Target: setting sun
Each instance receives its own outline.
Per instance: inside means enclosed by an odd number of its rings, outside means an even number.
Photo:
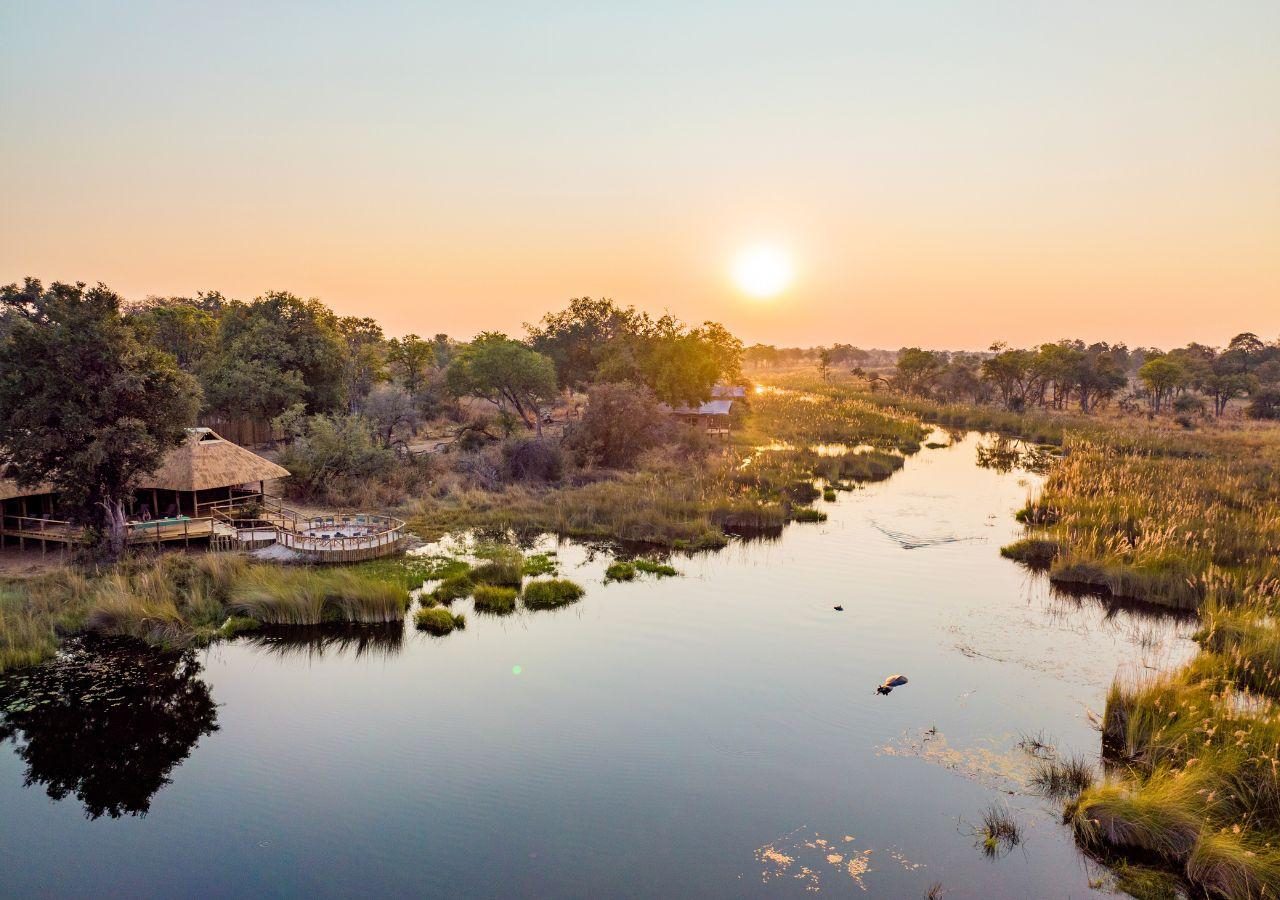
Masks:
[[[741,290],[750,296],[761,299],[774,297],[786,289],[793,281],[793,269],[790,256],[780,248],[772,245],[757,245],[743,249],[735,258],[732,268],[733,279]]]

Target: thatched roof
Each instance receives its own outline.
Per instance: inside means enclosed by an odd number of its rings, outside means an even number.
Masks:
[[[0,466],[0,501],[27,496],[36,496],[49,493],[53,490],[48,484],[39,484],[29,487],[20,487],[15,480],[4,477],[6,473],[6,467]]]
[[[235,486],[247,483],[287,477],[290,473],[282,467],[224,439],[210,428],[188,428],[188,438],[183,444],[168,453],[161,466],[151,475],[139,479],[138,487],[148,489],[192,491]]]
[[[140,479],[137,486],[146,489],[190,491],[227,487],[284,477],[290,474],[286,469],[226,440],[208,428],[191,428],[184,443],[168,453],[159,469],[152,475]],[[21,488],[16,481],[4,477],[4,472],[0,469],[0,501],[27,496],[36,496],[53,492],[51,485],[41,484]]]

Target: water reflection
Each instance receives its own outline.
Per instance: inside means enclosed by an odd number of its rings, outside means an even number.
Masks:
[[[1046,474],[1056,458],[1051,450],[1019,440],[1000,436],[991,436],[977,447],[977,465],[1006,474],[1018,469],[1038,474]]]
[[[268,628],[242,635],[239,641],[262,649],[268,654],[282,658],[322,659],[327,655],[342,655],[350,653],[356,658],[366,657],[371,659],[390,658],[400,653],[404,645],[404,628],[401,622],[387,623],[327,625],[308,627]]]
[[[0,743],[12,739],[17,755],[27,764],[25,786],[43,785],[49,797],[59,801],[73,794],[83,805],[88,818],[146,815],[153,795],[170,782],[169,773],[188,756],[200,738],[217,730],[217,712],[207,684],[198,677],[202,668],[191,653],[159,652],[128,640],[80,639],[69,641],[56,659],[0,681]]]

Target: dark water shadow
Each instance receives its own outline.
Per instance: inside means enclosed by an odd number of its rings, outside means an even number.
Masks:
[[[328,655],[352,655],[356,658],[390,658],[399,654],[404,646],[404,627],[402,622],[364,624],[352,623],[312,626],[267,627],[240,635],[237,642],[257,648],[270,655],[282,658],[322,659]]]
[[[76,638],[65,643],[57,659],[0,679],[0,741],[13,740],[16,754],[26,765],[25,786],[43,785],[49,797],[59,801],[74,795],[83,805],[87,818],[141,816],[148,813],[152,797],[171,781],[168,774],[188,757],[200,738],[216,730],[217,710],[193,652],[162,652],[130,639]]]

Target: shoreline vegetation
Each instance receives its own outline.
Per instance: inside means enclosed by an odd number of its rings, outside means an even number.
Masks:
[[[1058,448],[1042,489],[1018,514],[1027,535],[1000,551],[1064,587],[1196,613],[1200,652],[1182,668],[1145,677],[1119,676],[1107,695],[1101,730],[1102,779],[1056,777],[1055,793],[1064,797],[1064,819],[1084,851],[1109,867],[1138,897],[1166,897],[1186,888],[1221,898],[1280,896],[1280,628],[1280,428],[1258,423],[1208,421],[1193,429],[1175,420],[1045,411],[1016,412],[877,393],[866,400],[955,428],[989,430]]]

